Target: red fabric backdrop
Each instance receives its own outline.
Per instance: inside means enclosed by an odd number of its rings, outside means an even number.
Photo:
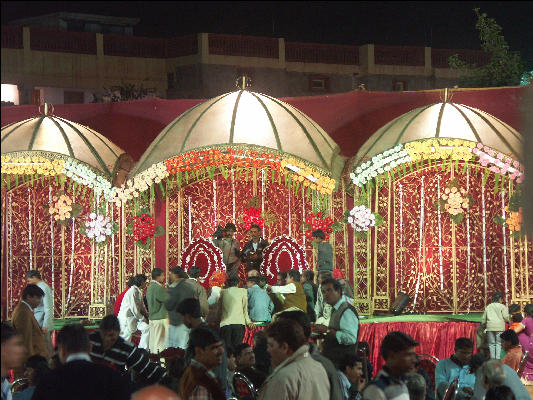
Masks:
[[[414,108],[441,101],[442,91],[412,92],[382,92],[354,91],[345,93],[332,95],[286,98],[282,99],[305,113],[319,124],[339,145],[343,154],[352,157],[369,136],[387,122]],[[55,105],[55,114],[59,116],[88,126],[107,137],[137,160],[164,127],[186,110],[203,101],[186,99],[174,100],[149,99],[136,101],[100,104],[66,105]],[[519,131],[522,125],[521,118],[522,88],[502,88],[498,89],[477,89],[454,92],[452,102],[478,108],[501,119]],[[38,115],[37,105],[1,107],[1,116],[2,126]]]
[[[384,365],[384,361],[379,352],[379,347],[383,339],[389,332],[396,331],[401,331],[407,333],[421,344],[415,349],[418,354],[430,354],[435,356],[440,359],[449,358],[454,352],[454,344],[456,339],[460,337],[466,337],[472,339],[476,348],[476,330],[479,323],[467,322],[394,322],[392,323],[364,323],[360,324],[361,330],[359,337],[361,341],[366,341],[370,344],[371,354],[369,358],[374,367],[374,375]]]

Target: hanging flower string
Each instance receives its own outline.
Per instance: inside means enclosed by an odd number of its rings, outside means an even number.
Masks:
[[[472,196],[468,194],[464,188],[460,188],[457,178],[453,178],[439,199],[434,204],[434,208],[437,210],[444,210],[450,217],[455,224],[461,224],[466,214],[475,201]]]
[[[133,234],[136,245],[141,248],[147,250],[150,248],[151,240],[155,237],[163,236],[165,232],[163,227],[159,225],[155,226],[155,219],[152,217],[147,209],[143,209],[134,217],[134,221],[127,226],[127,234]]]

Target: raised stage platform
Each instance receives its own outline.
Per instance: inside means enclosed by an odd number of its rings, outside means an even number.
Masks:
[[[407,333],[420,343],[416,353],[423,354],[431,354],[439,359],[448,358],[454,351],[454,342],[459,337],[468,337],[476,344],[476,330],[481,320],[482,313],[472,313],[468,314],[442,314],[420,315],[380,316],[375,316],[367,318],[363,316],[360,320],[361,324],[361,329],[359,337],[360,341],[366,341],[370,344],[371,350],[370,360],[374,366],[374,371],[379,370],[385,361],[379,356],[379,347],[382,340],[389,332],[398,330]],[[68,323],[81,322],[81,319],[64,319],[55,321],[55,327],[58,331],[64,325]],[[258,327],[253,330],[246,329],[244,341],[253,345],[253,336],[256,331],[265,327]],[[99,322],[95,320],[85,326],[89,329],[97,329]]]

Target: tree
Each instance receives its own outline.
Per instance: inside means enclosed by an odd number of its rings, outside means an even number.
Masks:
[[[516,86],[520,85],[523,74],[527,71],[522,59],[519,51],[511,51],[502,33],[502,29],[493,18],[489,18],[485,13],[480,14],[479,8],[474,8],[477,17],[476,28],[479,32],[482,50],[490,56],[489,62],[484,66],[471,65],[460,59],[458,54],[451,56],[448,61],[450,68],[461,71],[460,86],[465,87],[487,87]]]

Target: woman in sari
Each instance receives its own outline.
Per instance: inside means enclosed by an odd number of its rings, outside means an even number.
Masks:
[[[533,304],[527,304],[524,309],[525,318],[513,329],[517,332],[520,344],[523,352],[529,351],[529,354],[522,377],[523,384],[533,386]]]

